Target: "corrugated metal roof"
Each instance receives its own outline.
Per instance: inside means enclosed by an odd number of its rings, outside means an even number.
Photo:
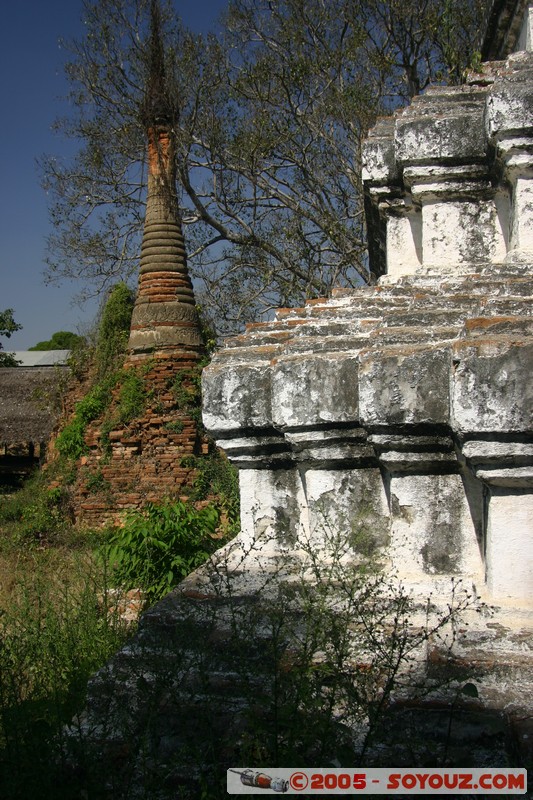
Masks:
[[[20,362],[20,366],[25,367],[41,367],[59,365],[66,365],[69,355],[70,357],[71,350],[50,350],[48,351],[16,351],[12,353],[17,361]],[[8,350],[6,352],[12,352]]]

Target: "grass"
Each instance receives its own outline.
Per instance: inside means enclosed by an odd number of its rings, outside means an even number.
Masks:
[[[64,725],[83,709],[88,678],[122,645],[131,631],[117,614],[109,611],[106,597],[109,581],[105,563],[95,557],[103,535],[76,531],[60,513],[56,493],[49,498],[38,476],[17,492],[0,495],[0,796],[6,800],[25,800],[30,797],[62,799],[80,797],[79,779],[68,772],[67,744],[63,734]]]
[[[0,488],[0,799],[5,800],[27,800],[30,796],[47,800],[63,800],[106,797],[100,773],[92,767],[80,772],[80,764],[92,762],[92,750],[81,728],[78,737],[65,737],[65,728],[85,707],[87,680],[117,652],[134,630],[119,617],[120,602],[114,592],[107,602],[108,589],[120,585],[119,591],[141,586],[147,598],[156,599],[205,558],[220,542],[214,535],[219,522],[226,527],[233,521],[234,503],[229,501],[235,486],[225,464],[217,465],[215,487],[220,493],[221,512],[207,501],[199,508],[182,503],[168,504],[140,511],[120,532],[79,530],[73,524],[67,458],[28,479],[20,489]],[[147,544],[153,542],[166,556],[161,564],[153,557],[155,573],[148,573],[148,585],[140,581],[147,568]],[[209,494],[210,480],[198,486],[198,498]],[[93,475],[94,490],[101,486],[101,474]]]
[[[471,606],[471,597],[454,583],[447,610],[440,616],[428,600],[426,625],[412,624],[413,600],[383,573],[376,558],[352,558],[354,542],[324,523],[321,548],[303,533],[296,549],[305,556],[295,564],[289,553],[275,574],[267,570],[251,604],[233,596],[231,565],[224,554],[212,564],[214,588],[221,592],[212,606],[194,603],[168,634],[175,637],[170,665],[165,665],[169,639],[148,648],[146,661],[137,658],[125,680],[120,668],[102,697],[104,718],[110,690],[118,701],[109,714],[116,746],[103,747],[98,734],[79,725],[79,738],[65,737],[65,728],[85,706],[87,679],[119,649],[129,632],[116,613],[111,613],[105,596],[110,582],[101,534],[75,531],[65,518],[58,524],[56,509],[66,498],[50,491],[38,476],[21,491],[0,500],[0,797],[6,800],[62,800],[171,797],[162,779],[188,760],[180,747],[169,753],[161,743],[167,738],[163,723],[168,713],[173,737],[179,725],[189,726],[190,674],[202,691],[229,664],[244,709],[234,729],[226,729],[228,740],[217,735],[217,694],[212,705],[199,701],[190,746],[194,763],[212,765],[212,774],[200,793],[171,796],[215,800],[226,793],[217,787],[230,753],[235,762],[263,768],[303,763],[361,765],[375,757],[381,726],[388,726],[387,706],[395,691],[419,691],[420,656],[427,642],[456,629],[462,613]],[[137,587],[148,553],[158,571],[147,575],[148,585],[159,589],[158,578],[181,564],[155,564],[158,550],[166,556],[167,534],[179,540],[186,537],[193,550],[181,549],[182,558],[195,560],[201,541],[189,533],[207,527],[190,507],[165,505],[134,515],[110,544],[114,558]],[[209,474],[199,475],[198,494],[214,486],[231,494],[233,479],[222,462]],[[46,530],[28,532],[27,505],[40,509]],[[152,688],[144,675],[155,654],[160,673]],[[462,682],[455,695],[474,696],[475,684]],[[454,677],[435,677],[435,687],[445,688]],[[211,519],[211,532],[215,531],[218,516]]]

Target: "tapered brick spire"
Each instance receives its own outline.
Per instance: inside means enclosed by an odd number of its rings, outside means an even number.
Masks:
[[[169,97],[166,85],[158,0],[152,0],[151,11],[150,68],[142,114],[146,128],[148,156],[148,184],[146,214],[141,253],[139,284],[132,320],[128,349],[131,356],[159,353],[177,353],[190,354],[199,353],[202,349],[200,332],[192,284],[188,273],[185,247],[176,192],[176,168],[172,129],[176,114]]]

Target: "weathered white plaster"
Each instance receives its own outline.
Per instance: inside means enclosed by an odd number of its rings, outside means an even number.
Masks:
[[[448,267],[452,264],[459,266],[487,261],[492,262],[502,261],[506,253],[505,240],[495,203],[491,201],[429,201],[422,204],[423,236],[423,266],[436,267]]]
[[[282,429],[301,426],[318,425],[325,423],[341,423],[353,420],[357,407],[357,357],[352,354],[341,352],[324,356],[317,354],[307,354],[277,361],[272,373],[272,423]],[[328,394],[324,396],[324,385],[329,387]]]
[[[329,544],[341,535],[344,540],[350,543],[354,552],[369,556],[388,543],[389,531],[389,517],[387,500],[381,475],[377,468],[355,469],[310,469],[305,471],[304,480],[310,531],[318,547],[331,551]]]
[[[504,259],[510,247],[511,225],[510,193],[507,187],[503,186],[495,195],[494,200],[497,216],[497,220],[495,220],[496,238],[500,245],[496,248],[492,260],[495,264]]]
[[[523,259],[531,259],[533,255],[533,175],[526,177],[518,177],[515,182],[513,192],[511,248],[512,255]]]
[[[523,607],[533,607],[533,493],[524,490],[520,491],[492,487],[490,494],[486,550],[487,572],[487,584],[494,602],[518,603]]]
[[[446,424],[449,420],[449,380],[451,357],[450,350],[446,348],[422,348],[409,346],[374,349],[361,355],[359,374],[359,412],[361,421],[367,425],[392,425],[438,423]]]
[[[420,602],[431,594],[437,608],[446,608],[452,579],[496,606],[493,617],[479,605],[460,644],[466,657],[497,665],[483,699],[500,708],[521,694],[507,674],[506,683],[496,676],[531,638],[533,585],[533,326],[531,266],[533,262],[532,56],[520,52],[474,77],[470,86],[433,88],[371,133],[363,157],[370,258],[380,283],[353,291],[337,290],[329,300],[310,301],[305,308],[279,312],[271,323],[251,331],[220,352],[206,372],[206,420],[242,473],[243,540],[253,544],[268,540],[274,562],[276,550],[304,560],[303,540],[313,553],[326,559],[329,541],[341,534],[354,562],[374,551]],[[249,559],[250,571],[258,574],[260,561]]]
[[[391,544],[390,551],[392,563],[400,578],[408,585],[423,591],[429,592],[440,584],[448,585],[450,575],[459,576],[466,582],[474,582],[479,588],[483,583],[484,569],[473,522],[465,496],[462,482],[459,475],[426,475],[392,474],[390,485],[390,497],[392,520]]]
[[[421,265],[422,240],[422,218],[419,210],[413,210],[402,213],[397,210],[387,213],[387,262],[390,266],[388,274],[393,279],[405,275],[413,274]]]
[[[533,346],[529,340],[516,344],[505,339],[496,339],[488,335],[468,344],[460,342],[455,346],[455,364],[452,387],[452,418],[454,427],[461,432],[508,433],[514,431],[530,431],[533,426],[533,389],[530,378],[533,362]]]
[[[212,373],[210,382],[203,382],[203,422],[208,429],[220,432],[249,427],[269,427],[271,423],[270,364],[251,364],[239,362],[233,365],[230,371],[226,369]],[[221,404],[225,409],[224,416],[212,412]],[[252,392],[255,398],[253,404],[251,400]]]
[[[516,49],[518,51],[533,51],[533,3],[530,2],[527,6],[525,10]]]
[[[291,469],[272,470],[264,469],[240,469],[239,474],[241,505],[241,527],[246,536],[244,540],[250,548],[255,548],[256,553],[268,554],[292,547],[302,531],[307,525],[305,510],[306,500],[298,471]]]

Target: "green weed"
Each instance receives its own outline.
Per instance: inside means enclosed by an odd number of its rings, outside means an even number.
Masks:
[[[125,642],[129,630],[118,616],[108,611],[105,571],[95,571],[94,560],[80,560],[60,582],[51,580],[39,561],[34,562],[34,569],[27,570],[0,614],[0,796],[6,800],[23,800],[30,797],[57,799],[79,797],[79,785],[75,788],[69,778],[65,760],[67,754],[64,727],[83,707],[88,677],[98,668]]]
[[[135,296],[134,292],[125,283],[119,283],[112,288],[102,309],[98,326],[98,332],[94,358],[99,380],[121,366],[128,341]]]
[[[111,488],[111,484],[104,476],[101,470],[98,470],[88,475],[85,481],[85,485],[88,491],[92,493],[98,493],[107,491]]]
[[[178,434],[182,433],[184,429],[184,425],[183,421],[179,420],[174,421],[165,423],[163,427],[167,430],[172,433]]]
[[[148,504],[143,511],[132,512],[126,519],[124,525],[112,538],[105,550],[105,556],[113,567],[113,578],[116,584],[126,589],[141,588],[149,604],[161,598],[184,577],[204,562],[220,543],[214,536],[220,521],[219,511],[211,504],[197,510],[191,503],[175,501],[160,505]]]
[[[191,456],[187,464],[198,470],[193,482],[191,500],[203,500],[215,496],[217,502],[227,515],[230,528],[229,535],[236,535],[239,529],[240,521],[240,503],[238,471],[221,451],[215,449],[207,456],[197,457]]]
[[[72,517],[69,492],[67,488],[55,487],[50,490],[42,473],[38,472],[25,483],[21,489],[3,498],[0,504],[0,523],[7,524],[10,528],[13,539],[19,544],[31,544],[48,542],[52,539],[62,534],[71,523]]]
[[[143,377],[131,369],[122,371],[120,379],[120,386],[118,400],[118,405],[116,411],[116,420],[117,424],[124,425],[128,424],[137,417],[141,416],[145,409],[147,397],[147,391]]]
[[[85,442],[85,434],[89,423],[101,416],[108,406],[111,400],[112,392],[119,379],[119,373],[115,373],[93,386],[83,399],[77,403],[73,417],[61,431],[56,441],[56,448],[61,455],[67,459],[78,460],[87,450]]]

